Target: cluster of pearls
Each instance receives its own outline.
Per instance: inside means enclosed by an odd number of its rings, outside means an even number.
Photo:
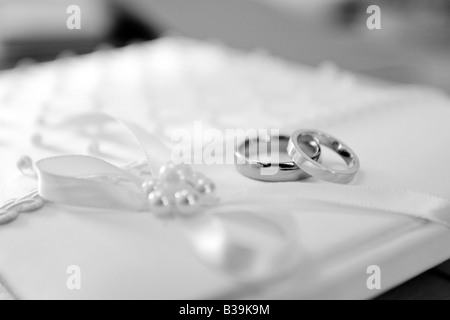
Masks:
[[[174,213],[178,213],[182,215],[191,215],[199,211],[202,206],[215,204],[217,200],[215,193],[216,188],[213,182],[202,174],[198,172],[194,172],[189,165],[178,165],[170,163],[161,167],[158,179],[149,180],[144,183],[142,187],[148,196],[148,203],[150,211],[158,215],[163,216],[170,215]]]
[[[24,155],[18,160],[16,165],[17,165],[18,170],[24,175],[29,177],[36,178],[37,174],[34,168],[34,164],[32,159],[28,156]]]

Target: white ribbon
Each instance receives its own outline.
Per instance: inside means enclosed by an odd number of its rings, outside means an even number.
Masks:
[[[278,207],[301,207],[304,201],[308,200],[358,208],[401,214],[441,224],[450,228],[450,201],[444,198],[429,194],[404,190],[384,189],[380,188],[324,184],[316,184],[304,182],[288,182],[284,183],[262,183],[257,186],[252,186],[252,193],[245,193],[244,189],[222,198],[222,206],[235,204],[264,207],[274,205]],[[60,156],[41,160],[36,163],[39,177],[39,193],[43,199],[52,202],[76,206],[111,209],[141,211],[146,209],[146,196],[141,187],[144,179],[98,158],[87,156]]]
[[[38,174],[38,188],[40,196],[44,199],[51,202],[68,205],[75,206],[110,209],[139,211],[145,209],[146,201],[146,195],[143,191],[142,187],[143,179],[98,158],[87,156],[62,156],[43,159],[37,162],[36,166]]]
[[[300,208],[305,201],[312,201],[356,208],[366,209],[404,215],[443,225],[450,228],[450,201],[445,198],[425,193],[404,190],[346,185],[322,184],[316,184],[304,182],[285,182],[287,183],[269,184],[262,184],[252,188],[252,194],[257,194],[257,196],[251,196],[241,197],[242,191],[229,196],[230,203],[241,204],[252,204],[261,203],[262,199],[267,199],[267,206],[274,204],[279,207],[296,207]]]

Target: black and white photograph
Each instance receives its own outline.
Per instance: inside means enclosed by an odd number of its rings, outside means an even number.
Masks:
[[[236,318],[247,316],[283,319],[282,313],[297,309],[300,300],[450,300],[450,0],[0,0],[0,300],[150,300],[167,317],[196,318]]]

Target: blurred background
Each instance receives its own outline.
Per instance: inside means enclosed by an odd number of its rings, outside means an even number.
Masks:
[[[0,0],[0,68],[5,69],[20,64],[51,60],[63,55],[82,54],[109,46],[119,47],[138,41],[148,41],[169,34],[179,34],[195,38],[219,41],[236,48],[266,50],[285,59],[315,66],[325,60],[334,61],[339,67],[373,76],[402,83],[421,83],[450,90],[450,31],[450,0],[318,0],[312,1],[300,0],[71,0]],[[66,27],[66,8],[73,3],[81,7],[82,13],[82,30],[69,31]],[[368,6],[374,4],[381,8],[381,30],[369,30],[366,25]]]

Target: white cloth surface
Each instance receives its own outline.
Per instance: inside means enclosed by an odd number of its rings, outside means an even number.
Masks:
[[[351,75],[328,66],[315,70],[292,65],[264,55],[239,53],[217,46],[177,39],[165,39],[154,44],[135,46],[114,53],[102,52],[72,61],[60,61],[28,71],[26,79],[18,73],[4,74],[0,81],[0,93],[19,82],[21,90],[33,93],[26,97],[3,98],[0,122],[8,123],[0,137],[2,178],[0,200],[4,200],[32,187],[34,182],[15,173],[14,163],[23,151],[37,159],[50,154],[83,153],[90,141],[68,127],[42,128],[35,120],[45,115],[45,121],[59,120],[71,114],[101,109],[123,115],[167,136],[178,127],[192,128],[193,121],[203,120],[204,124],[224,128],[280,128],[284,133],[303,127],[319,128],[341,138],[357,152],[362,164],[355,185],[426,192],[448,198],[450,194],[450,171],[445,169],[450,156],[445,146],[450,137],[450,103],[446,97],[434,91],[411,87],[405,88],[361,82]],[[52,204],[33,214],[23,215],[16,221],[0,228],[0,275],[19,299],[163,298],[367,298],[382,292],[366,289],[367,267],[375,263],[383,270],[383,291],[449,258],[450,233],[446,228],[399,215],[306,202],[302,207],[289,210],[297,222],[300,232],[298,236],[303,250],[303,262],[296,273],[286,280],[249,288],[232,278],[202,264],[190,250],[177,224],[164,222],[147,213],[111,212],[69,208]],[[231,164],[198,167],[217,183],[219,194],[241,190],[243,198],[252,194],[252,186],[262,183],[240,176]],[[123,162],[139,154],[107,141],[101,144],[108,160]],[[77,264],[82,270],[82,290],[68,290],[66,268]],[[46,148],[28,147],[29,136],[41,131]],[[66,83],[54,94],[59,81]],[[65,73],[66,77],[55,77],[55,72]],[[312,180],[304,183],[323,183]],[[272,188],[277,193],[277,183]]]

